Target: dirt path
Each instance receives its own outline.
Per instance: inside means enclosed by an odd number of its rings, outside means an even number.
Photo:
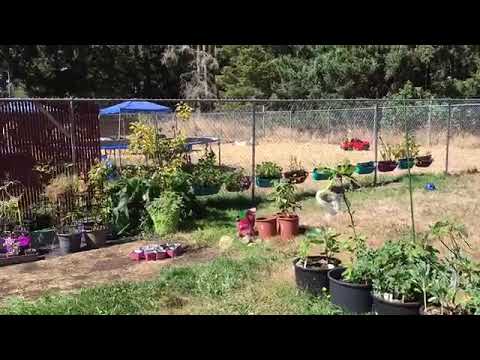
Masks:
[[[136,248],[148,243],[145,241],[137,241],[108,247],[102,249],[87,251],[60,257],[50,258],[36,262],[9,266],[0,268],[0,299],[10,296],[23,296],[29,298],[35,298],[46,292],[65,292],[84,287],[90,287],[115,281],[139,281],[154,278],[165,265],[175,263],[182,264],[204,262],[213,259],[217,254],[215,250],[210,248],[198,249],[192,249],[184,255],[175,259],[169,259],[161,261],[145,262],[136,262],[129,259],[128,254]]]

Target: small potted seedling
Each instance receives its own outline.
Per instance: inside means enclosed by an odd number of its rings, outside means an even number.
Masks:
[[[382,160],[377,162],[377,170],[380,172],[390,172],[394,170],[395,170],[398,165],[397,160],[396,162],[394,154],[395,150],[393,145],[387,144],[384,143],[381,137],[379,137],[381,144],[380,157],[381,155]]]
[[[320,227],[308,231],[305,238],[299,243],[298,256],[293,262],[294,267],[296,284],[299,289],[306,290],[316,295],[322,295],[329,287],[327,273],[338,266],[342,262],[334,256],[340,251],[340,245],[337,239],[339,235],[330,228]],[[322,254],[318,256],[311,256],[310,254],[314,245],[322,247]]]
[[[298,184],[303,183],[306,179],[308,175],[308,174],[302,164],[298,161],[296,157],[291,157],[288,169],[288,171],[284,173],[284,177],[290,182],[294,184]]]
[[[296,199],[295,192],[295,186],[291,183],[287,181],[281,181],[275,185],[271,197],[274,201],[280,212],[277,215],[278,229],[279,229],[282,240],[288,240],[298,235],[299,229],[299,217],[295,212],[296,209],[300,209],[301,207]]]
[[[256,169],[256,186],[264,188],[268,188],[273,186],[275,182],[277,182],[281,179],[282,173],[282,168],[274,162],[267,161],[260,164],[257,164]]]

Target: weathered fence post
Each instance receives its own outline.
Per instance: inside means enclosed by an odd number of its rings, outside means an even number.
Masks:
[[[327,144],[330,144],[330,139],[331,125],[331,121],[330,117],[331,113],[330,106],[327,111]]]
[[[449,100],[448,105],[448,110],[447,129],[446,149],[445,168],[445,174],[448,175],[449,159],[449,144],[450,140],[451,122],[451,103]]]
[[[377,172],[378,152],[378,103],[376,103],[374,109],[374,122],[373,127],[374,125],[373,133],[374,131],[374,140],[373,138],[374,144],[374,159],[375,163],[374,174],[374,186],[378,185],[377,184]]]
[[[290,131],[290,135],[292,135],[293,127],[292,120],[293,122],[293,112],[291,109],[289,112],[289,123]]]
[[[430,147],[432,145],[431,130],[431,125],[432,107],[432,100],[430,100],[428,112],[428,143]]]
[[[256,105],[257,104],[253,103],[252,114],[252,145],[251,162],[252,170],[251,168],[252,174],[252,181],[251,187],[252,185],[251,195],[252,205],[254,204],[255,200],[255,175],[256,161],[255,157],[256,145]]]
[[[76,158],[76,147],[75,126],[75,119],[73,105],[73,98],[70,98],[70,104],[69,102],[70,108],[70,129],[71,149],[73,167],[75,171],[78,171],[77,167]]]

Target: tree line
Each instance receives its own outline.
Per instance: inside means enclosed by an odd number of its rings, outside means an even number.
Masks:
[[[257,98],[261,99],[304,98],[387,98],[396,97],[419,98],[442,97],[477,97],[480,93],[480,46],[476,45],[296,45],[77,45],[24,45],[10,46],[2,45],[0,49],[0,96],[8,96],[7,78],[10,77],[14,96],[57,97],[73,96],[77,97],[168,98]]]

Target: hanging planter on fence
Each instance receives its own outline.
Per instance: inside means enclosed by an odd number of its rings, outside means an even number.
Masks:
[[[279,178],[265,178],[257,177],[255,178],[256,182],[256,186],[262,188],[268,188],[273,187],[274,183],[279,181],[281,179]]]
[[[406,159],[401,159],[400,158],[398,167],[403,170],[408,169],[413,167],[415,163],[415,160],[412,158],[409,159],[405,158]]]
[[[417,167],[421,167],[424,168],[428,167],[432,164],[433,160],[432,156],[430,155],[426,155],[424,156],[420,156],[415,159],[415,164]]]
[[[251,178],[248,176],[243,176],[238,183],[230,183],[226,185],[225,189],[229,192],[240,192],[245,191],[249,189],[251,185]]]
[[[220,185],[216,185],[204,186],[194,185],[192,186],[194,194],[197,196],[201,196],[212,195],[216,194],[220,191],[221,185],[220,183]]]
[[[358,174],[368,174],[372,173],[375,169],[375,166],[373,161],[369,161],[371,162],[357,163],[355,167],[355,172]]]
[[[289,171],[284,173],[284,177],[290,182],[294,184],[298,184],[303,183],[306,179],[308,175],[308,173],[304,170],[292,170],[294,171]]]
[[[396,168],[398,164],[396,161],[392,160],[388,160],[386,161],[379,161],[377,164],[377,170],[380,172],[390,172],[396,169]]]
[[[313,168],[312,176],[313,180],[318,181],[324,180],[328,180],[331,178],[332,174],[331,172],[325,169],[319,169],[315,168],[314,170]]]

